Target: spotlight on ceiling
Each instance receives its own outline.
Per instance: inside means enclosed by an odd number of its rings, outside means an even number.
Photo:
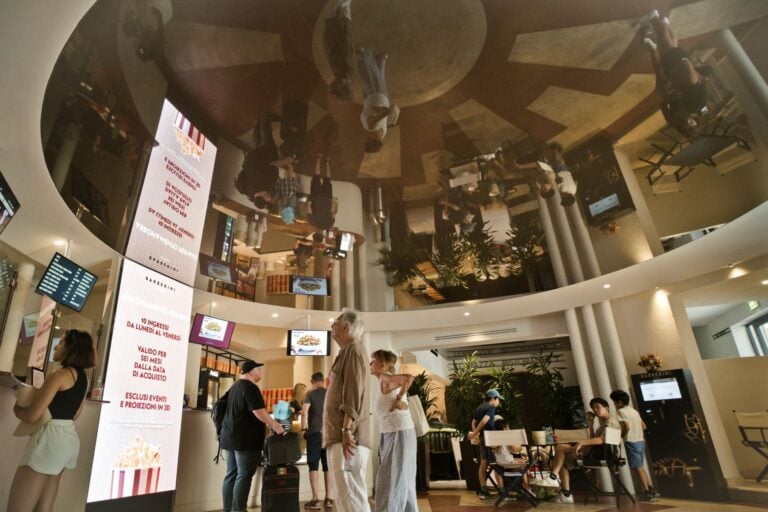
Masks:
[[[465,317],[467,317],[471,315],[471,313],[469,312],[465,312],[463,313]]]
[[[53,242],[55,246],[59,246],[60,247],[65,245],[66,243],[66,241],[59,239],[58,239]]]
[[[280,315],[277,313],[272,313],[271,316],[272,318],[276,318]]]
[[[603,288],[606,289],[612,288],[611,287],[611,285],[607,283],[605,284],[603,284]]]
[[[768,285],[768,279],[764,280],[762,280],[761,283],[761,285]]]

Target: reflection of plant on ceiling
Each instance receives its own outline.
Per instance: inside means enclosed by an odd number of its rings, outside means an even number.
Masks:
[[[535,263],[537,258],[541,256],[544,252],[544,234],[536,218],[530,216],[528,219],[519,221],[507,232],[508,238],[506,242],[506,247],[508,254],[506,262],[510,271],[515,275],[520,275],[533,276],[536,271]]]
[[[468,233],[464,234],[461,241],[464,247],[465,252],[469,256],[475,275],[478,280],[484,280],[490,277],[495,277],[498,275],[495,269],[501,262],[502,256],[500,249],[488,229],[488,223],[484,222],[481,226]]]
[[[413,243],[409,240],[405,240],[398,243],[393,243],[391,248],[382,247],[379,251],[380,255],[376,262],[378,265],[382,266],[387,275],[387,281],[390,286],[400,286],[405,284],[418,275],[417,266],[419,262]]]
[[[469,277],[462,269],[467,252],[466,245],[462,237],[454,233],[451,233],[446,236],[437,239],[436,248],[431,257],[434,266],[443,285],[447,287],[454,286],[459,286],[467,289],[469,285]]]

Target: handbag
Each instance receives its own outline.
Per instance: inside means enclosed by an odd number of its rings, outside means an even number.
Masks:
[[[52,417],[47,407],[44,412],[38,420],[34,423],[28,423],[21,421],[12,434],[15,437],[24,437],[32,435],[36,431]],[[17,404],[21,407],[27,407],[31,406],[39,389],[26,385],[22,385],[16,390]]]
[[[419,397],[415,395],[408,396],[409,411],[415,428],[416,436],[421,437],[431,430],[425,414]]]
[[[269,466],[277,466],[296,463],[301,457],[301,449],[299,435],[295,432],[288,432],[281,435],[274,434],[267,438],[266,443],[266,461]]]

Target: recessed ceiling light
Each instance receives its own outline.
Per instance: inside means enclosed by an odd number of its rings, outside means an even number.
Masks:
[[[58,326],[53,327],[57,330],[60,330],[61,328],[61,327],[57,325]]]
[[[212,307],[216,307],[217,306],[216,302],[212,302],[211,305]]]
[[[277,313],[272,313],[271,316],[272,318],[276,318],[280,315]]]
[[[761,285],[768,285],[768,280],[762,280],[761,283]]]
[[[605,284],[603,284],[603,288],[606,289],[611,288],[611,285],[607,283]]]
[[[472,314],[469,312],[464,312],[464,316],[469,316]]]
[[[328,319],[329,322],[333,322],[335,319],[332,317]]]
[[[66,241],[59,239],[58,239],[53,242],[55,246],[64,246],[66,243]]]

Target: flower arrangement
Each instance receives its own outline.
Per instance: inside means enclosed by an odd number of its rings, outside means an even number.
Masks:
[[[638,365],[643,367],[647,372],[654,372],[659,370],[662,365],[662,361],[661,357],[657,355],[652,353],[642,354],[639,361]]]

